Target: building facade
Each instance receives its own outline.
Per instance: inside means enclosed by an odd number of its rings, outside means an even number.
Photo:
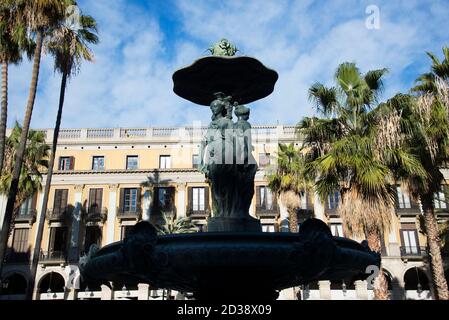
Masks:
[[[43,213],[46,221],[40,250],[39,265],[35,280],[33,299],[185,299],[186,295],[143,284],[134,287],[121,283],[114,283],[109,287],[88,288],[81,280],[78,268],[79,259],[93,243],[102,246],[122,239],[137,221],[146,220],[156,224],[162,223],[162,214],[179,218],[188,216],[197,227],[199,232],[206,231],[207,219],[211,214],[210,191],[202,173],[198,170],[201,140],[205,131],[205,127],[170,127],[165,128],[63,129],[60,133],[53,178],[46,212],[41,212],[43,195],[40,191],[25,202],[16,213],[3,272],[4,283],[0,293],[0,299],[23,299],[30,279],[30,260],[36,241],[37,222]],[[393,299],[432,299],[434,295],[431,283],[425,236],[421,229],[421,212],[419,204],[413,201],[397,186],[397,208],[391,229],[384,235],[382,261]],[[274,163],[278,143],[293,143],[299,147],[302,143],[296,136],[294,126],[278,126],[253,126],[253,154],[259,166],[255,181],[255,193],[249,213],[260,220],[264,232],[280,232],[288,230],[288,211],[267,186],[266,172]],[[334,236],[350,237],[345,231],[338,213],[339,193],[332,194],[324,203],[315,195],[305,193],[300,197],[301,207],[297,212],[299,222],[313,216],[328,223]],[[372,299],[373,293],[364,281],[333,283],[322,281],[301,288],[302,299]],[[445,187],[434,199],[439,222],[444,223],[449,219],[449,204]],[[4,195],[0,200],[0,220],[2,221],[7,199]],[[280,293],[280,299],[293,299],[293,290],[285,290]],[[53,130],[44,130],[49,145],[53,134]]]

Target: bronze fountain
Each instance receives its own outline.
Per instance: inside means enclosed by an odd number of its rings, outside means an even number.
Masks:
[[[250,216],[249,209],[254,193],[254,178],[258,166],[251,154],[251,126],[248,122],[250,111],[245,105],[271,95],[279,75],[254,58],[234,55],[238,50],[225,39],[210,49],[212,55],[199,59],[190,66],[176,71],[173,76],[174,93],[196,104],[210,106],[213,117],[201,146],[201,169],[211,187],[213,216],[209,218],[207,232],[158,236],[155,226],[145,221],[137,223],[125,239],[99,249],[93,245],[88,255],[80,264],[81,275],[88,285],[108,284],[113,281],[129,284],[147,283],[156,288],[167,288],[183,292],[190,292],[199,300],[247,299],[262,300],[275,300],[280,290],[321,280],[341,281],[342,279],[363,280],[370,275],[364,272],[368,266],[380,266],[380,255],[370,250],[365,241],[360,244],[352,240],[332,236],[330,229],[325,223],[317,219],[305,220],[298,233],[262,233],[259,220]],[[233,111],[238,120],[233,122]]]

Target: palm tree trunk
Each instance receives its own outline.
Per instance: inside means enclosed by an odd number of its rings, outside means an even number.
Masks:
[[[380,267],[380,271],[378,275],[374,281],[374,300],[390,300],[390,295],[388,289],[388,283],[384,273],[382,267]],[[371,249],[372,250],[378,253],[382,252],[381,251],[381,238],[378,232],[372,231],[367,237],[368,244]]]
[[[433,194],[425,194],[421,196],[421,200],[424,217],[424,220],[427,237],[427,245],[429,251],[433,285],[435,289],[436,299],[443,300],[449,300],[448,286],[444,274],[444,270],[441,253],[440,239],[439,239],[437,222],[434,215],[433,204]]]
[[[25,114],[20,141],[16,154],[14,167],[11,184],[8,196],[3,225],[1,230],[0,241],[0,276],[2,271],[4,256],[8,241],[8,237],[17,193],[20,174],[28,136],[33,109],[35,101],[38,83],[42,49],[43,35],[41,31],[38,31],[36,38],[36,46],[34,54],[32,77],[27,105],[26,107]]]
[[[8,64],[5,60],[2,63],[2,73],[1,96],[1,105],[0,128],[0,174],[1,174],[3,167],[6,135],[7,119],[8,94]]]
[[[38,226],[34,251],[32,256],[31,271],[31,278],[30,283],[27,289],[27,299],[31,300],[32,298],[37,270],[43,233],[48,202],[55,160],[56,151],[62,115],[67,81],[67,74],[63,73],[61,82],[59,104],[55,126],[53,136],[51,155],[50,156],[44,191],[41,213],[39,217]]]

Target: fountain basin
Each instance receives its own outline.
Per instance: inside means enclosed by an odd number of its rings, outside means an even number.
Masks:
[[[88,282],[97,282],[115,281],[128,284],[147,283],[158,288],[168,288],[183,292],[193,292],[196,299],[209,300],[239,298],[263,300],[274,300],[279,290],[320,280],[343,281],[365,280],[370,274],[364,272],[369,265],[380,266],[380,256],[370,250],[367,246],[348,239],[332,237],[329,228],[321,220],[311,219],[305,222],[298,233],[286,233],[212,232],[159,236],[155,238],[147,233],[153,228],[139,226],[122,242],[113,243],[90,255],[81,268],[82,277]]]

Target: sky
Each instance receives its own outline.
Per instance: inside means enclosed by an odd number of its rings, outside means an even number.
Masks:
[[[227,38],[239,48],[239,54],[255,57],[268,67],[277,71],[280,77],[271,96],[248,105],[251,111],[250,122],[254,125],[296,124],[301,118],[316,113],[308,99],[308,88],[317,81],[329,85],[333,85],[333,74],[341,62],[355,62],[362,72],[373,69],[388,68],[382,100],[386,100],[398,92],[405,92],[409,90],[417,76],[429,70],[430,61],[424,52],[429,51],[442,56],[441,47],[449,45],[449,0],[328,0],[148,0],[77,0],[82,12],[93,16],[98,22],[100,43],[92,47],[95,57],[94,63],[84,63],[79,74],[70,80],[67,90],[62,122],[63,128],[80,128],[173,126],[206,125],[210,120],[210,109],[184,100],[173,93],[172,73],[209,53],[205,50],[222,38]],[[54,72],[52,56],[44,55],[41,66],[38,93],[32,119],[32,128],[49,128],[54,126],[59,96],[61,76]],[[32,63],[26,61],[10,68],[8,125],[12,126],[16,120],[22,122],[31,76]]]

